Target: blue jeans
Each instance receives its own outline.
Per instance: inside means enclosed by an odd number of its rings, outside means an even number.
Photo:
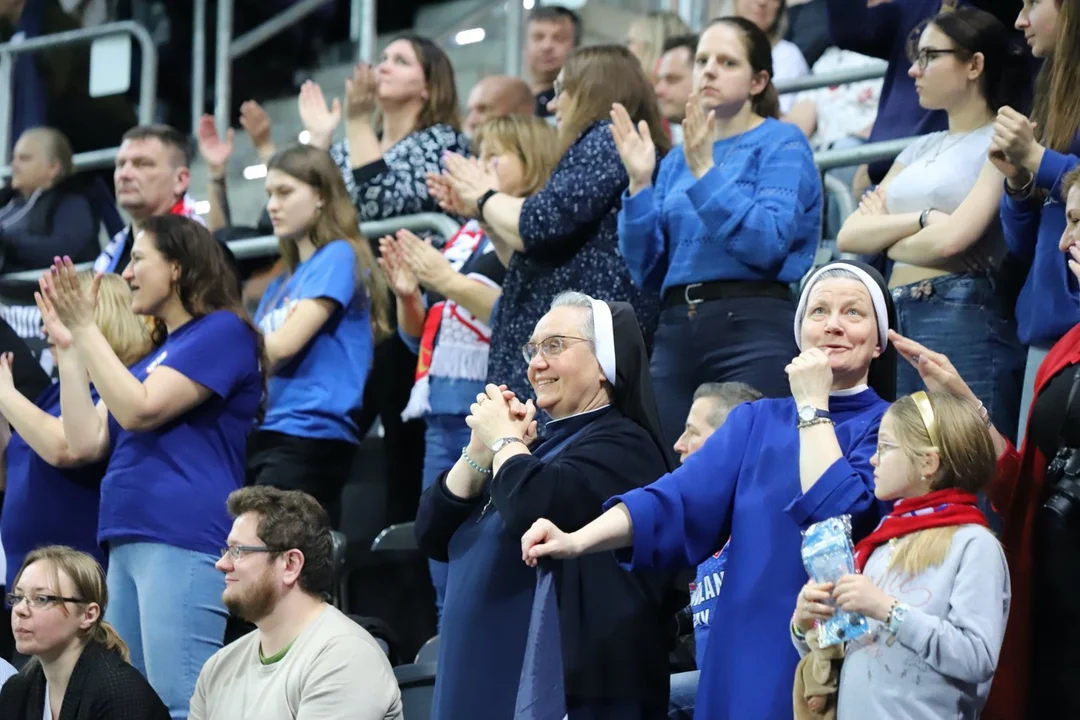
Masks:
[[[224,584],[222,573],[215,568],[216,557],[159,543],[141,542],[111,543],[107,579],[109,602],[105,616],[129,647],[132,665],[145,676],[166,705],[173,720],[186,720],[197,678],[204,664],[223,644],[227,613],[221,600]]]
[[[668,720],[692,720],[696,703],[697,692],[700,675],[700,670],[690,671],[672,674],[670,680],[670,696],[668,714]]]
[[[1015,441],[1027,351],[1017,338],[1015,320],[997,296],[991,279],[984,275],[960,274],[945,276],[892,289],[897,312],[900,333],[924,345],[929,349],[946,355],[976,396],[984,403],[995,426],[1004,435]],[[897,395],[902,396],[925,388],[916,369],[907,362],[901,361],[898,366]]]
[[[471,430],[466,424],[464,415],[435,414],[426,416],[425,449],[422,484],[424,490],[432,486],[440,474],[452,468],[461,455],[461,450],[469,443]],[[448,564],[429,559],[429,568],[436,596],[437,613],[440,619],[445,596]]]
[[[739,381],[749,385],[768,397],[787,397],[791,392],[784,369],[798,353],[793,332],[795,306],[792,301],[773,297],[751,297],[712,300],[700,303],[692,313],[686,305],[666,308],[661,313],[650,366],[661,424],[669,448],[673,446],[683,431],[695,390],[703,383]]]

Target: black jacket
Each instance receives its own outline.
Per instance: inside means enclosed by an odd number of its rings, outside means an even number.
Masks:
[[[98,236],[101,222],[91,203],[83,179],[72,177],[41,193],[28,208],[24,206],[7,216],[0,230],[0,250],[3,254],[3,272],[43,269],[51,264],[54,257],[68,255],[76,263],[93,261],[101,251]],[[16,199],[9,187],[0,190],[0,208],[5,208]]]
[[[118,655],[95,641],[87,645],[74,668],[64,698],[59,716],[60,720],[171,720],[167,708],[140,673]],[[41,665],[35,662],[7,681],[0,692],[0,717],[4,720],[39,720],[43,717],[46,680]]]

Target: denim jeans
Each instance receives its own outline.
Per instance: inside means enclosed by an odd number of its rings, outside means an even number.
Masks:
[[[472,430],[467,426],[463,415],[447,415],[437,414],[426,416],[425,453],[422,480],[422,485],[424,490],[432,486],[439,475],[452,467],[461,455],[461,451],[469,442]],[[445,596],[448,564],[429,559],[429,568],[436,596],[437,613],[440,619]]]
[[[696,703],[697,692],[700,675],[700,670],[690,671],[672,674],[670,680],[670,696],[668,714],[668,720],[692,720]]]
[[[900,332],[930,349],[946,355],[973,392],[986,407],[998,431],[1015,440],[1027,351],[1017,338],[1015,319],[996,294],[992,280],[985,275],[957,274],[894,288],[892,292],[896,307]],[[902,396],[925,388],[916,369],[907,362],[901,361],[898,366],[897,395]]]
[[[109,602],[105,616],[131,650],[131,664],[145,676],[166,705],[173,720],[185,720],[188,715],[190,701],[200,671],[207,660],[222,647],[227,615],[221,599],[224,583],[222,573],[215,568],[215,556],[158,543],[142,542],[111,543],[107,579]]]
[[[798,353],[793,331],[795,305],[792,301],[771,297],[749,297],[712,300],[700,303],[692,310],[686,306],[673,306],[662,311],[656,333],[650,371],[654,384],[659,414],[668,447],[672,447],[682,433],[695,391],[701,383],[739,381],[749,385],[768,397],[784,397],[791,394],[784,368]]]

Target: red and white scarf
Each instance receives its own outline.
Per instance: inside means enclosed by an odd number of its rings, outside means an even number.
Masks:
[[[401,416],[404,421],[422,417],[431,411],[430,399],[430,376],[483,382],[486,378],[491,334],[491,328],[453,300],[445,299],[429,307],[422,332],[414,385],[409,401]],[[454,270],[459,271],[485,241],[485,236],[477,221],[471,220],[447,242],[442,251]],[[489,286],[499,287],[494,281],[479,273],[468,273],[466,277]]]
[[[890,513],[883,518],[875,530],[855,545],[855,572],[862,572],[875,549],[893,539],[905,536],[929,528],[974,524],[989,527],[984,513],[977,507],[978,498],[975,494],[954,488],[950,488],[931,492],[921,496],[898,500]]]

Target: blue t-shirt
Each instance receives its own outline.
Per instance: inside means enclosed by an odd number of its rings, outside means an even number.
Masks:
[[[135,432],[125,430],[109,415],[110,436],[116,441],[101,490],[99,542],[134,540],[156,542],[213,555],[224,545],[231,524],[225,505],[228,494],[244,484],[247,436],[252,428],[262,395],[262,388],[256,335],[233,311],[218,311],[187,323],[171,334],[163,345],[130,368],[140,382],[158,367],[168,367],[212,391],[212,395],[203,403],[153,431]]]
[[[264,335],[273,332],[283,325],[292,307],[303,299],[328,298],[339,306],[306,347],[276,370],[268,382],[269,406],[261,429],[300,437],[358,442],[356,425],[350,415],[360,409],[367,377],[372,363],[373,341],[366,293],[358,281],[356,254],[346,240],[336,240],[320,248],[291,274],[277,279],[268,287],[256,311],[256,321]]]
[[[695,639],[695,652],[697,666],[700,670],[704,663],[705,651],[717,598],[723,582],[728,552],[728,543],[725,544],[721,551],[715,553],[698,565],[694,581],[690,586],[690,604],[693,617],[693,624]]]
[[[90,554],[104,566],[106,559],[101,547],[97,542],[99,490],[107,465],[106,461],[72,469],[62,469],[51,466],[29,447],[23,438],[13,430],[5,454],[7,469],[7,483],[0,526],[7,565],[5,586],[10,589],[25,558],[32,550],[43,545],[65,545]],[[35,405],[53,417],[60,416],[60,389],[58,384],[51,384],[35,401]],[[97,395],[92,390],[91,394],[96,403]]]

